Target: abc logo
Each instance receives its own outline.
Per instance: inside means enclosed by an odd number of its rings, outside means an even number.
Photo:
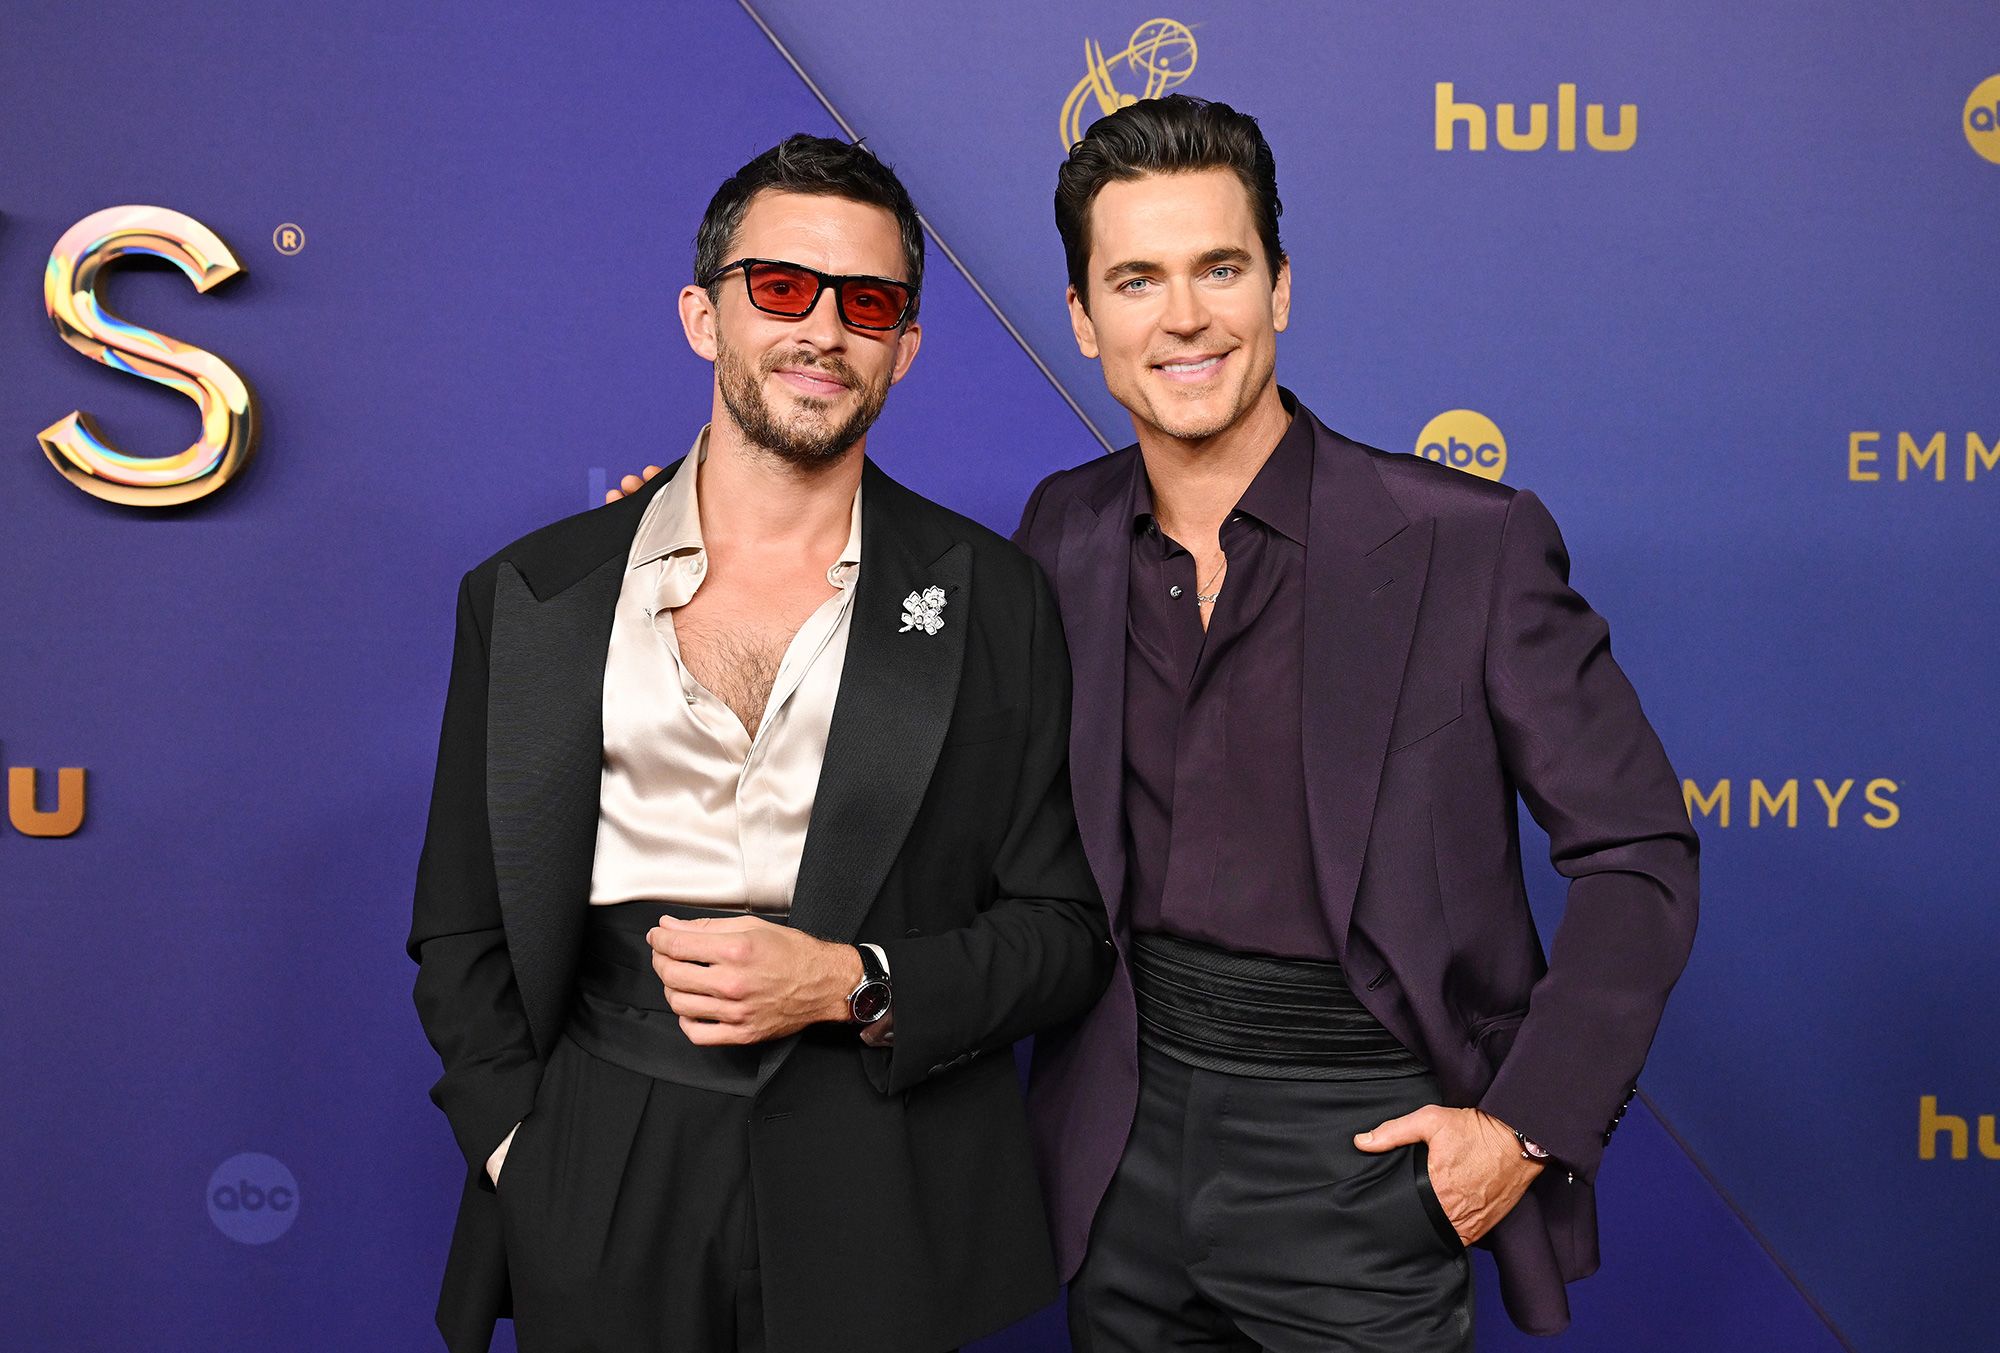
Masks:
[[[266,1244],[284,1234],[295,1222],[300,1202],[298,1183],[290,1170],[275,1157],[252,1152],[234,1155],[216,1168],[208,1184],[207,1207],[212,1221],[225,1236],[244,1244]]]
[[[1977,153],[1991,162],[2000,163],[2000,75],[1994,75],[1984,81],[1973,90],[1967,101],[1964,112],[1964,131],[1968,142]]]
[[[1454,409],[1438,415],[1425,425],[1417,440],[1416,454],[1490,480],[1499,480],[1506,469],[1507,452],[1504,438],[1495,424],[1484,415],[1470,409]]]

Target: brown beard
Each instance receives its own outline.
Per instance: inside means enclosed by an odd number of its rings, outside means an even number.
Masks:
[[[716,364],[719,388],[725,407],[747,441],[792,466],[807,470],[818,469],[838,460],[863,437],[883,409],[889,385],[888,378],[869,386],[839,357],[821,356],[804,349],[770,353],[752,371],[749,362],[719,340]],[[818,409],[827,401],[807,400],[805,409],[788,421],[780,419],[763,395],[763,382],[775,369],[788,366],[820,371],[861,393],[860,403],[847,418],[835,426]]]

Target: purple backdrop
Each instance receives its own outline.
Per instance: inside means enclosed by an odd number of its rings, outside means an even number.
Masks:
[[[587,505],[604,478],[681,453],[707,408],[707,377],[672,323],[700,209],[723,175],[788,132],[852,126],[904,173],[927,216],[1035,353],[1025,352],[965,278],[934,253],[923,353],[871,442],[892,474],[1004,530],[1039,476],[1100,449],[1066,394],[1113,443],[1130,429],[1067,337],[1050,207],[1060,109],[1098,41],[1122,90],[1145,82],[1118,54],[1154,9],[1038,0],[983,13],[895,0],[828,13],[792,0],[671,4],[281,7],[15,4],[0,39],[0,100],[10,153],[0,205],[0,641],[0,766],[89,768],[88,820],[72,838],[35,841],[0,825],[0,1073],[14,1092],[0,1123],[1,1344],[28,1349],[423,1349],[458,1176],[400,953],[461,570],[516,533]],[[2000,438],[1990,389],[2000,314],[1988,251],[2000,176],[1962,131],[1967,95],[2000,67],[2000,12],[1989,5],[1758,7],[1547,4],[1525,12],[1203,1],[1169,12],[1200,44],[1182,88],[1258,112],[1277,150],[1299,295],[1280,370],[1328,422],[1398,450],[1444,409],[1477,408],[1508,437],[1507,478],[1549,500],[1679,767],[1704,792],[1731,781],[1731,821],[1705,811],[1705,929],[1643,1084],[1662,1118],[1637,1105],[1603,1172],[1606,1270],[1575,1290],[1574,1350],[1982,1348],[2000,1341],[1989,1290],[2000,1162],[1918,1158],[1919,1097],[1970,1121],[2000,1110],[1987,1011],[1995,997],[1992,889],[1993,475],[1964,479],[1964,433]],[[33,433],[80,407],[136,452],[178,451],[197,430],[186,400],[81,360],[41,315],[42,264],[71,222],[119,202],[174,207],[220,232],[248,272],[204,297],[165,267],[121,266],[107,292],[122,314],[233,361],[263,400],[263,449],[240,483],[189,509],[149,513],[99,504],[50,471]],[[1434,86],[1470,104],[1550,102],[1572,80],[1583,103],[1637,104],[1639,138],[1628,152],[1434,149]],[[1949,477],[1896,480],[1896,435],[1949,433]],[[1799,781],[1799,825],[1749,825],[1751,779]],[[1055,1312],[991,1342],[1011,1351],[1063,1347]],[[1881,482],[1849,478],[1848,436],[1880,430]],[[1894,779],[1895,826],[1864,826],[1863,784]],[[1485,1292],[1481,1349],[1526,1347]],[[1833,829],[1811,780],[1858,780]],[[272,247],[281,222],[304,228],[302,253]],[[1537,904],[1552,923],[1561,893],[1541,877]]]

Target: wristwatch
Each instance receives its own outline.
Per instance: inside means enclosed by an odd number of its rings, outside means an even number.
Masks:
[[[1549,1152],[1538,1144],[1527,1138],[1520,1130],[1512,1130],[1520,1146],[1522,1158],[1539,1163],[1549,1170],[1560,1168]],[[1577,1177],[1573,1169],[1564,1169],[1565,1181],[1570,1184],[1574,1184]]]
[[[863,968],[863,978],[848,998],[849,1018],[855,1023],[865,1025],[873,1024],[888,1014],[891,1005],[892,990],[887,968],[871,945],[856,945]]]

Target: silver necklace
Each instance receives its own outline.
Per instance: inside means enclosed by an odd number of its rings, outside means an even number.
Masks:
[[[1220,588],[1213,591],[1198,590],[1196,597],[1198,605],[1214,604],[1219,598]],[[1226,569],[1227,563],[1226,555],[1211,577],[1208,586],[1213,588]]]

